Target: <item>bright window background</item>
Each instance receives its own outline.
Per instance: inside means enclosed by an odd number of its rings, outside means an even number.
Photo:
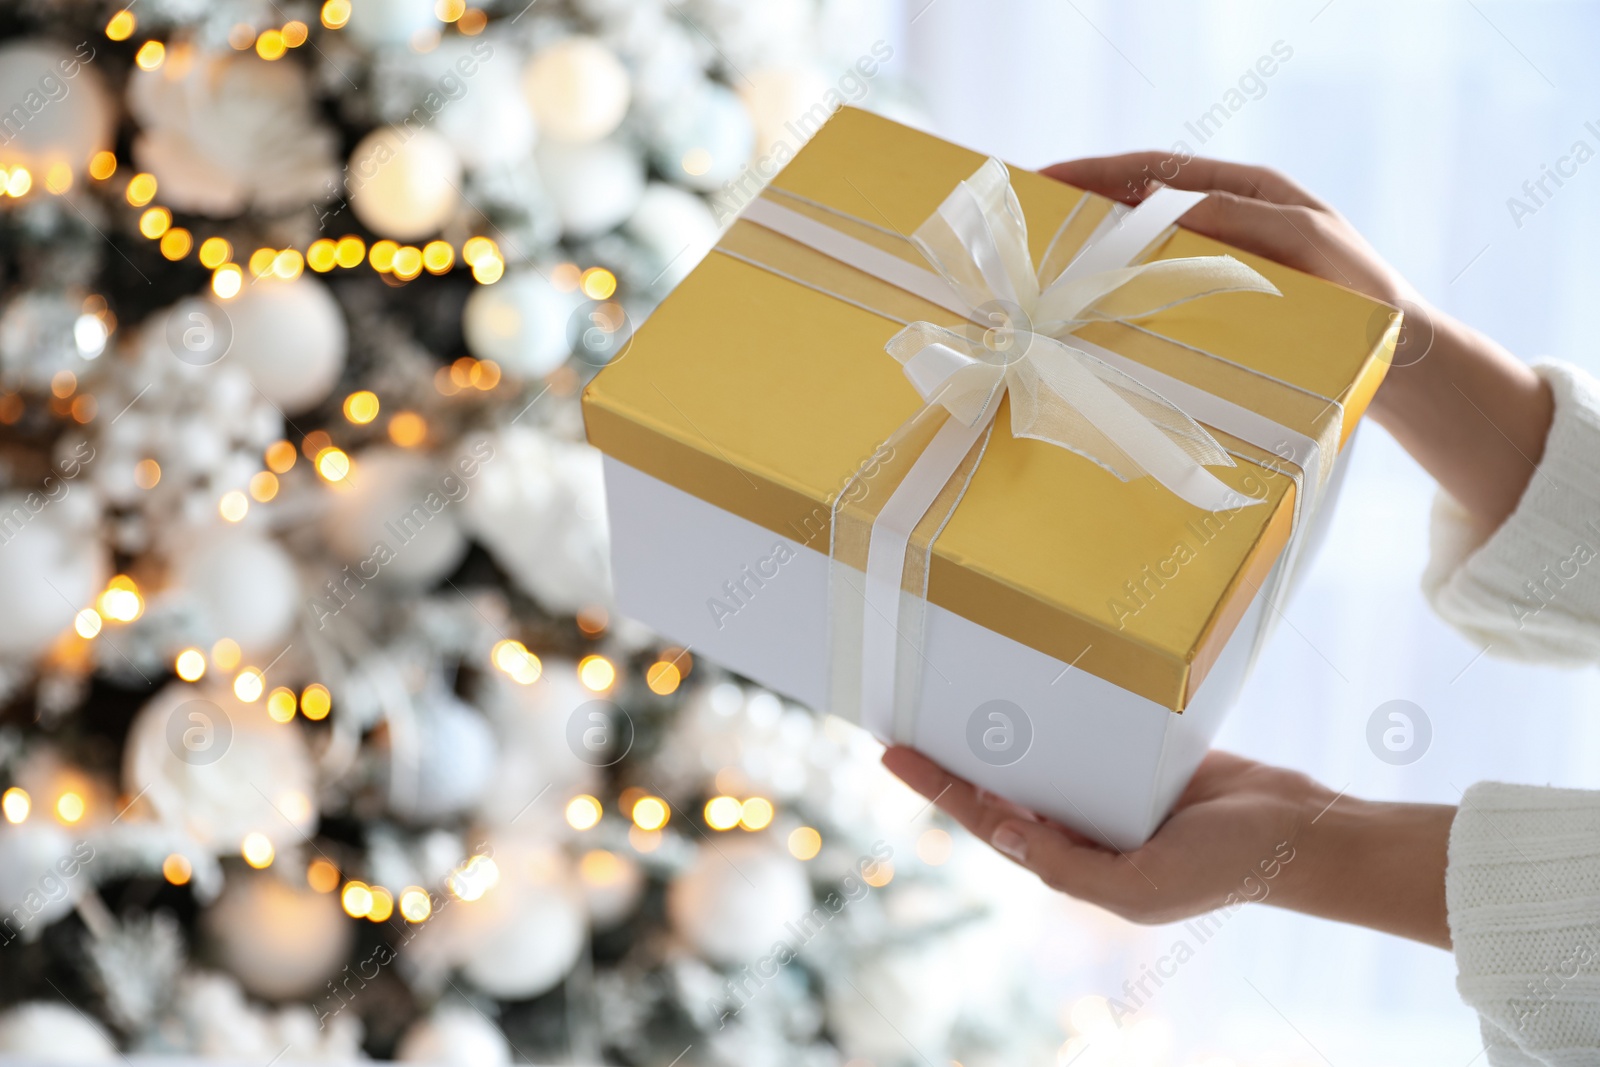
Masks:
[[[1506,203],[1581,140],[1600,151],[1600,73],[1593,59],[1600,9],[1578,2],[1227,2],[1223,0],[904,0],[895,75],[911,83],[939,135],[1029,167],[1075,156],[1186,144],[1191,152],[1276,166],[1333,203],[1438,306],[1490,333],[1524,358],[1556,357],[1600,370],[1588,333],[1600,281],[1600,158],[1590,162],[1517,227]],[[1380,428],[1362,431],[1333,533],[1218,744],[1306,772],[1357,797],[1456,803],[1465,785],[1484,778],[1600,789],[1596,674],[1503,663],[1447,628],[1431,614],[1417,587],[1426,556],[1432,484]],[[1138,1017],[1170,1052],[1149,1061],[1185,1064],[1224,1054],[1236,1063],[1429,1064],[1466,1067],[1481,1050],[1474,1017],[1457,999],[1453,957],[1438,950],[1261,907],[1240,911],[1161,987]],[[1063,902],[1040,901],[1030,885],[996,873],[990,884],[1019,967],[1034,969],[1042,999],[1068,1008],[1085,995],[1111,995],[1169,950],[1182,928],[1140,929]],[[1367,719],[1382,702],[1414,700],[1432,720],[1432,747],[1412,766],[1390,767],[1366,746]],[[1187,129],[1280,40],[1294,55],[1205,144]],[[1078,1063],[1146,1061],[1107,1039]]]

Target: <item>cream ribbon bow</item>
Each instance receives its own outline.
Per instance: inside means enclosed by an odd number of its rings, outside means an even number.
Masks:
[[[1033,270],[1025,219],[1003,162],[991,158],[970,178],[961,183],[912,237],[913,244],[968,308],[968,324],[953,329],[926,322],[912,323],[886,345],[924,401],[941,406],[969,429],[986,425],[1009,393],[1012,435],[1048,442],[1086,457],[1124,481],[1146,474],[1190,504],[1213,512],[1262,503],[1227,486],[1204,468],[1236,464],[1206,429],[1159,393],[1068,341],[1075,331],[1092,322],[1135,320],[1202,297],[1231,292],[1280,293],[1266,278],[1231,256],[1195,257],[1128,265],[1203,195],[1163,188],[1090,239],[1075,258],[1056,271],[1053,245],[1040,272]]]

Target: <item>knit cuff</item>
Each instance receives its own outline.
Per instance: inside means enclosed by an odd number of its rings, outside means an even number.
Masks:
[[[1600,792],[1483,782],[1467,789],[1452,827],[1446,881],[1448,916],[1458,967],[1458,988],[1464,1000],[1479,1012],[1490,1048],[1515,1049],[1542,1065],[1590,1062],[1600,1043],[1600,883]],[[1491,1063],[1522,1062],[1520,1056],[1491,1056]]]
[[[1555,394],[1554,415],[1542,459],[1515,511],[1495,530],[1477,524],[1453,498],[1440,491],[1433,509],[1431,557],[1422,588],[1441,617],[1497,654],[1561,663],[1590,663],[1600,658],[1600,386],[1587,374],[1567,365],[1552,363],[1535,368]]]

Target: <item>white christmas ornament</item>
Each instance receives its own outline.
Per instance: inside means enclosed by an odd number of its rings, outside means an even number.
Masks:
[[[197,686],[174,681],[151,698],[134,718],[124,750],[123,776],[126,792],[147,799],[160,818],[185,827],[196,842],[218,854],[237,854],[245,835],[260,831],[280,850],[300,843],[317,825],[313,766],[301,729],[271,720],[262,701],[243,703],[228,689],[225,677],[218,684]]]
[[[17,1062],[82,1064],[116,1061],[121,1056],[108,1036],[81,1012],[67,1004],[43,1001],[21,1003],[0,1014],[0,1058],[17,1057]]]
[[[560,293],[540,272],[522,268],[508,273],[497,285],[475,287],[463,308],[462,327],[467,347],[477,359],[494,361],[507,372],[530,378],[541,377],[560,366],[570,355],[569,329],[571,320],[585,302],[577,293]]]
[[[502,899],[511,903],[494,928],[494,934],[477,945],[462,965],[462,974],[482,990],[497,999],[524,999],[537,996],[555,987],[575,964],[587,938],[582,906],[570,888],[559,884],[539,883],[526,886],[516,893],[508,885]],[[474,904],[485,904],[497,896],[493,890],[485,899]]]
[[[428,1064],[434,1067],[499,1067],[512,1062],[510,1046],[502,1031],[476,1010],[469,1007],[444,1007],[412,1024],[402,1037],[395,1055],[396,1061]]]
[[[486,40],[452,35],[431,52],[417,58],[417,63],[439,85],[465,85],[460,94],[447,97],[434,115],[434,126],[448,141],[465,167],[472,170],[524,160],[535,145],[537,129],[532,112],[518,84],[517,70],[503,50],[482,58]]]
[[[128,105],[141,127],[132,147],[137,164],[157,178],[161,202],[185,211],[220,217],[253,210],[279,214],[333,198],[337,193],[336,135],[317,119],[310,87],[299,63],[267,62],[250,53],[207,53],[182,61],[171,59],[155,71],[134,70],[129,78]]]
[[[418,973],[442,981],[442,976],[454,967],[483,993],[502,1000],[517,1000],[537,996],[557,986],[576,962],[586,942],[587,930],[582,896],[571,883],[563,856],[547,847],[496,838],[491,845],[494,880],[472,899],[457,901],[437,912],[406,948]]]
[[[582,857],[578,869],[591,925],[598,929],[609,928],[628,916],[632,912],[644,890],[644,876],[637,862],[628,854],[601,850],[592,850]]]
[[[238,528],[210,529],[193,550],[179,557],[176,570],[178,581],[190,602],[198,609],[207,645],[225,637],[235,640],[246,653],[275,657],[294,622],[300,603],[301,588],[292,557],[278,542],[250,530]]]
[[[314,997],[345,960],[353,940],[353,929],[341,910],[336,894],[319,893],[297,882],[292,885],[272,872],[239,871],[230,873],[220,898],[203,914],[203,927],[216,950],[218,959],[252,995],[272,1000]]]
[[[900,949],[872,955],[861,963],[849,982],[827,982],[826,999],[830,1024],[837,1031],[841,1047],[850,1054],[878,1061],[892,1061],[903,1056],[908,1046],[934,1055],[947,1044],[954,1020],[959,1016],[964,997],[963,974],[951,965],[948,955],[917,949]]]
[[[349,336],[341,309],[327,287],[319,280],[303,275],[289,281],[264,276],[245,287],[238,297],[223,307],[232,325],[233,340],[226,359],[244,368],[257,388],[270,401],[290,416],[315,406],[328,396],[343,370]]]
[[[342,598],[360,597],[360,584],[370,581],[415,588],[428,587],[455,569],[469,548],[459,525],[460,502],[472,493],[474,486],[455,469],[442,466],[426,455],[383,446],[370,448],[356,455],[350,486],[334,493],[322,530],[335,556],[349,565],[345,574],[355,576],[355,582],[336,576]]]
[[[80,609],[88,608],[110,574],[106,550],[94,534],[70,521],[63,493],[85,492],[54,477],[50,485],[32,492],[0,494],[0,521],[4,538],[0,550],[0,657],[29,659],[45,651],[58,635],[69,628]]]
[[[403,241],[422,238],[437,232],[454,214],[461,200],[462,164],[447,138],[429,128],[388,127],[376,129],[361,140],[351,154],[346,180],[353,209],[362,223],[384,236]]]
[[[749,113],[740,98],[727,88],[714,82],[705,82],[666,113],[655,134],[657,167],[673,181],[703,191],[718,189],[736,177],[751,159],[755,146],[755,131]]]
[[[0,47],[0,100],[5,101],[4,141],[0,145],[0,166],[25,166],[32,172],[35,185],[43,189],[53,167],[66,166],[74,176],[82,176],[93,153],[113,146],[114,110],[99,72],[88,65],[95,55],[87,40],[74,51],[43,40],[20,40]]]
[[[584,144],[555,143],[547,140],[540,145],[535,154],[540,174],[567,236],[580,239],[600,235],[620,224],[637,208],[645,187],[644,165],[634,151],[618,141],[610,140]]]
[[[442,27],[435,13],[437,5],[431,0],[362,0],[351,5],[345,31],[368,48],[400,47],[411,43],[418,35],[439,31]]]
[[[557,140],[580,144],[596,141],[616,131],[626,114],[631,93],[628,71],[606,45],[594,38],[578,36],[562,40],[538,52],[527,65],[523,82],[525,93],[542,132]]]
[[[646,190],[638,209],[625,225],[625,231],[645,248],[664,272],[656,284],[669,289],[684,279],[717,242],[720,231],[712,212],[701,198],[676,186],[661,182],[652,182]]]
[[[80,872],[83,863],[94,858],[94,849],[84,841],[74,841],[63,831],[47,822],[35,820],[21,825],[0,827],[0,914],[6,917],[9,935],[20,934],[24,940],[32,940],[46,927],[70,912],[85,888],[85,878]]]
[[[525,686],[496,671],[484,705],[492,719],[499,742],[495,767],[478,809],[480,815],[493,825],[530,824],[544,817],[555,827],[562,823],[559,810],[528,807],[528,801],[548,788],[552,794],[569,795],[592,790],[598,771],[594,765],[579,758],[568,745],[567,726],[575,710],[597,697],[579,682],[574,664],[568,659],[546,658],[539,679]]]
[[[510,426],[491,437],[496,460],[484,466],[474,493],[464,501],[463,515],[466,527],[519,586],[553,613],[570,613],[610,601],[610,579],[601,459],[592,447],[557,440],[529,427]]]
[[[747,963],[771,951],[776,941],[792,942],[793,936],[784,925],[808,913],[814,899],[808,878],[800,862],[764,838],[749,836],[719,840],[717,848],[700,848],[691,866],[675,878],[668,890],[667,908],[674,930],[701,955],[715,963],[731,965]]]
[[[497,740],[482,714],[450,693],[438,688],[415,698],[412,713],[403,719],[390,718],[390,807],[399,815],[414,822],[444,822],[472,807],[483,797],[495,765]]]
[[[357,1012],[345,1009],[347,1002],[324,986],[315,1008],[304,1004],[288,1004],[276,1011],[266,1010],[249,1001],[233,976],[210,970],[187,969],[179,977],[176,989],[171,991],[168,1014],[155,1026],[156,1047],[148,1051],[198,1057],[205,1062],[250,1063],[266,1064],[292,1047],[294,1059],[301,1062],[354,1063],[363,1058],[361,1047],[363,1027]]]
[[[829,77],[815,67],[800,63],[766,67],[751,72],[748,80],[740,85],[739,92],[754,123],[756,138],[755,151],[758,156],[771,157],[771,170],[785,163],[832,114],[835,99],[842,100]]]

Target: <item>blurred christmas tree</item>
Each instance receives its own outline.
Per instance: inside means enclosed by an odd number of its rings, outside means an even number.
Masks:
[[[0,1051],[108,1060],[119,1050],[284,1061],[372,1056],[480,1064],[520,1060],[647,1063],[1013,1062],[1042,1035],[1018,1025],[1007,982],[971,1002],[960,940],[971,904],[940,872],[953,842],[921,805],[886,819],[870,741],[748,686],[608,614],[600,468],[581,440],[576,393],[711,245],[730,206],[805,130],[791,121],[867,88],[858,57],[885,58],[863,5],[802,0],[590,0],[467,7],[462,0],[139,0],[125,8],[68,0],[0,6],[0,787]]]

